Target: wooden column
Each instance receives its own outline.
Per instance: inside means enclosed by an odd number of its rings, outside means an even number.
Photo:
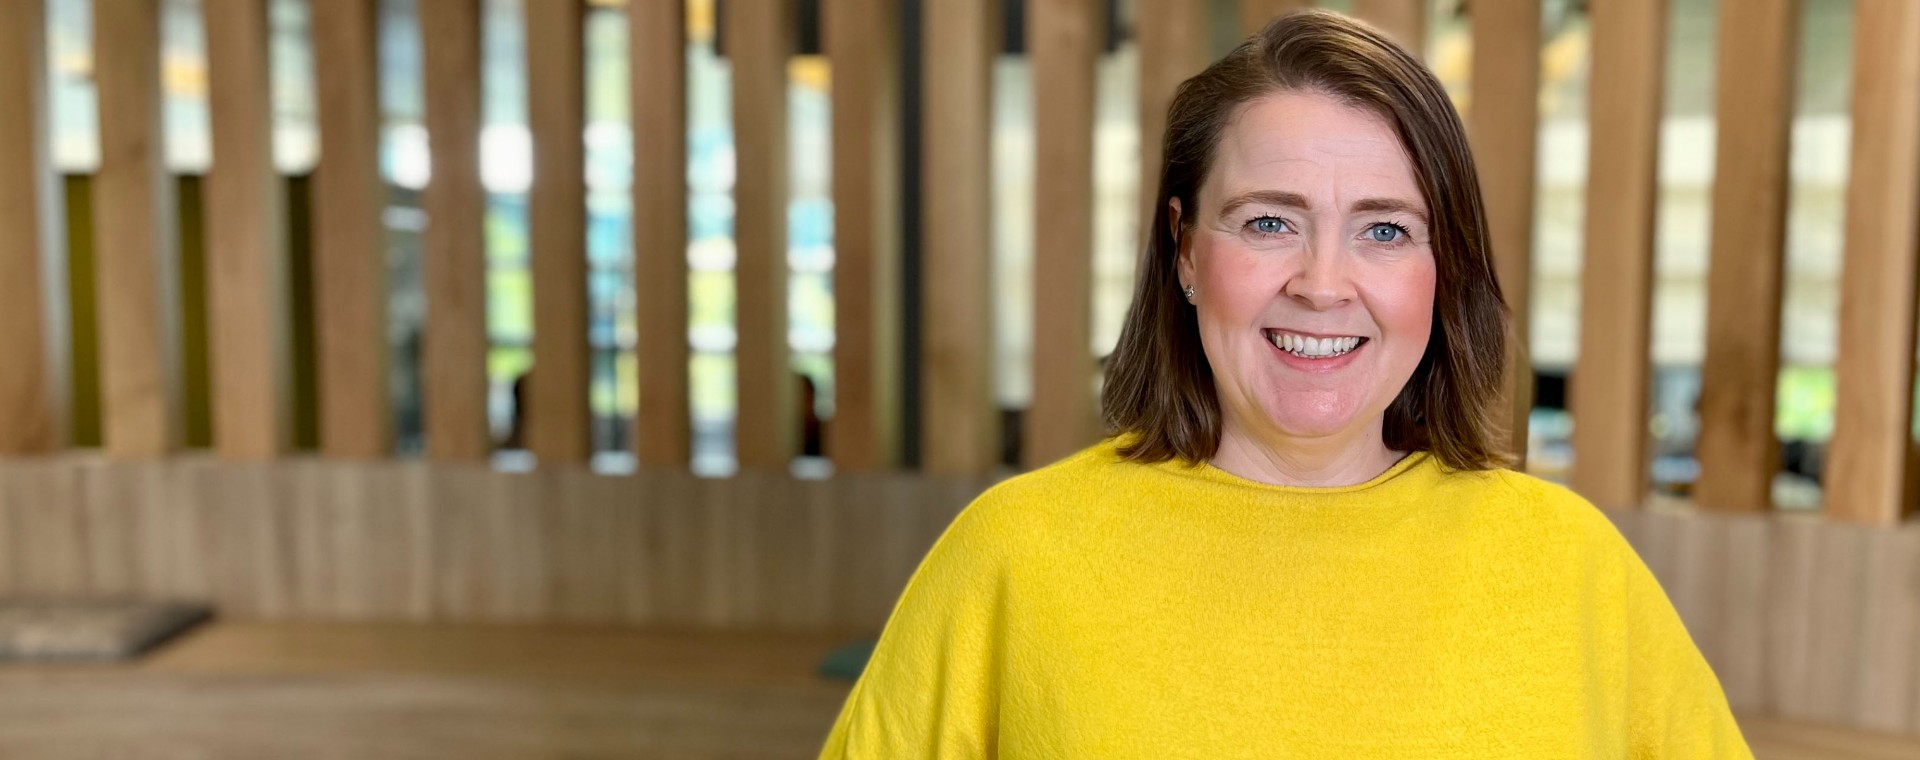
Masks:
[[[1788,191],[1788,162],[1799,13],[1798,0],[1757,0],[1720,6],[1717,69],[1731,86],[1716,87],[1717,152],[1713,197],[1711,260],[1708,274],[1707,339],[1700,406],[1701,428],[1697,453],[1702,471],[1694,495],[1703,508],[1734,511],[1765,510],[1771,506],[1771,480],[1778,467],[1778,447],[1773,428],[1781,319],[1781,287]]]
[[[989,471],[997,462],[1000,428],[992,384],[991,124],[993,63],[999,48],[1000,5],[993,0],[950,0],[922,5],[924,164],[922,175],[922,457],[924,470],[935,473],[968,473]]]
[[[66,445],[68,435],[70,351],[63,213],[50,162],[49,105],[47,93],[45,0],[0,0],[0,103],[10,103],[14,115],[0,120],[0,229],[9,231],[0,237],[0,344],[8,347],[7,361],[0,362],[0,413],[7,422],[0,426],[0,456],[50,453]]]
[[[1243,37],[1255,35],[1261,32],[1267,24],[1277,17],[1296,10],[1313,7],[1315,0],[1239,0],[1240,31]]]
[[[321,153],[312,183],[314,228],[313,282],[318,372],[320,446],[327,456],[349,458],[380,458],[390,453],[393,438],[388,369],[386,237],[382,219],[388,192],[379,172],[379,112],[376,0],[330,0],[312,6],[313,40]]]
[[[1417,56],[1424,55],[1427,29],[1427,0],[1353,0],[1354,14],[1384,31],[1392,38]],[[1502,40],[1498,46],[1476,47],[1476,61],[1484,50],[1513,49],[1512,41]],[[1477,0],[1470,7],[1470,13],[1476,17],[1484,13],[1481,2]],[[1535,31],[1528,34],[1527,39],[1538,40],[1537,26]],[[1476,21],[1474,39],[1491,39],[1480,37]],[[1538,42],[1528,49],[1534,50],[1537,58]],[[1533,13],[1537,17],[1538,7]]]
[[[480,0],[420,0],[421,27],[432,32],[423,35],[425,120],[430,142],[432,177],[421,199],[429,220],[424,239],[424,286],[427,306],[422,344],[424,427],[428,457],[442,461],[487,461],[492,448],[488,417],[487,326],[485,231],[486,199],[479,172],[482,86]]]
[[[1597,505],[1611,509],[1638,509],[1647,495],[1651,453],[1649,436],[1650,338],[1658,183],[1658,160],[1668,6],[1666,0],[1616,0],[1589,8],[1593,43],[1590,87],[1588,184],[1578,360],[1571,379],[1571,410],[1574,416],[1572,487]]]
[[[203,0],[210,93],[213,165],[207,179],[208,212],[205,216],[207,243],[206,285],[209,298],[213,440],[218,454],[227,459],[269,459],[283,454],[292,444],[292,430],[287,228],[282,183],[274,164],[268,0]]]
[[[584,0],[551,0],[528,3],[525,7],[529,126],[533,142],[534,170],[529,202],[535,364],[529,382],[529,409],[525,410],[530,448],[542,465],[578,465],[586,463],[591,453],[588,398],[590,357],[587,334],[587,299],[584,113]]]
[[[886,470],[897,465],[900,453],[901,335],[901,182],[900,45],[898,4],[892,0],[834,0],[825,6],[826,44],[832,65],[832,168],[835,217],[835,416],[827,430],[827,447],[838,471]]]
[[[796,376],[790,365],[788,305],[787,221],[789,200],[787,65],[796,47],[797,7],[789,0],[737,0],[729,4],[723,18],[725,53],[731,62],[733,118],[736,159],[735,206],[737,335],[736,356],[738,412],[735,437],[739,464],[743,468],[785,471],[799,451]]]
[[[1846,256],[1842,277],[1837,402],[1834,436],[1824,479],[1826,512],[1835,519],[1892,526],[1913,509],[1913,495],[1906,484],[1914,374],[1916,256],[1920,256],[1920,227],[1916,227],[1916,210],[1920,210],[1920,4],[1902,0],[1860,0],[1855,7],[1853,132],[1847,203]]]
[[[1178,0],[1136,0],[1135,25],[1139,48],[1138,94],[1142,177],[1139,185],[1142,202],[1141,230],[1146,233],[1157,209],[1167,115],[1178,84],[1205,69],[1209,58],[1206,43],[1207,20],[1201,4]]]
[[[1103,4],[1097,0],[1028,0],[1027,11],[1028,48],[1033,75],[1036,219],[1044,220],[1035,226],[1033,400],[1023,424],[1023,465],[1032,469],[1062,458],[1098,440],[1100,428],[1093,382],[1097,368],[1091,350],[1091,313],[1093,209],[1093,147],[1097,64],[1102,36]]]
[[[1479,173],[1497,274],[1512,317],[1507,375],[1503,384],[1504,412],[1501,418],[1510,432],[1509,447],[1518,457],[1526,456],[1527,418],[1532,402],[1532,373],[1528,356],[1528,323],[1540,52],[1540,10],[1538,0],[1475,0],[1471,16],[1473,39],[1499,43],[1477,46],[1471,68],[1474,103],[1466,121]]]
[[[634,264],[638,321],[639,404],[634,437],[637,457],[642,465],[685,468],[691,459],[688,328],[686,50],[685,0],[629,0],[634,172]]]
[[[103,0],[94,6],[94,67],[97,81],[101,163],[94,182],[96,277],[102,382],[103,438],[108,454],[123,458],[160,457],[175,451],[182,442],[177,242],[173,185],[165,169],[161,106],[159,0]]]

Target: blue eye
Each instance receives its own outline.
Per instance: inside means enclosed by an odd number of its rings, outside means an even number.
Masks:
[[[1276,217],[1264,216],[1253,219],[1248,223],[1255,231],[1262,234],[1278,234],[1286,230],[1285,221]]]
[[[1370,240],[1381,243],[1391,243],[1396,242],[1407,234],[1406,230],[1398,225],[1387,223],[1380,223],[1372,226],[1368,229],[1367,234]]]

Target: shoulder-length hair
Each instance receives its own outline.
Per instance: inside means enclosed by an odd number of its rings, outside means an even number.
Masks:
[[[1385,445],[1400,451],[1430,451],[1449,467],[1472,471],[1508,464],[1491,411],[1500,397],[1507,339],[1507,311],[1494,271],[1477,174],[1463,126],[1443,87],[1419,60],[1369,26],[1332,12],[1304,11],[1284,16],[1179,87],[1169,110],[1158,196],[1133,298],[1116,350],[1108,361],[1102,403],[1110,434],[1121,436],[1121,455],[1142,462],[1210,460],[1218,448],[1222,420],[1212,372],[1202,350],[1194,311],[1181,295],[1176,266],[1180,235],[1191,232],[1197,213],[1184,214],[1177,230],[1170,216],[1169,199],[1178,198],[1183,209],[1194,210],[1224,129],[1248,102],[1278,91],[1318,92],[1378,115],[1394,128],[1412,161],[1418,186],[1429,208],[1437,275],[1432,331],[1426,352],[1409,380],[1384,414]]]

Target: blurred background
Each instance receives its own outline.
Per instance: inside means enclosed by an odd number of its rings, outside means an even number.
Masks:
[[[1920,237],[1920,4],[1908,0],[57,0],[0,0],[0,235],[0,631],[0,754],[24,757],[811,757],[907,575],[953,514],[989,484],[1097,441],[1099,361],[1113,348],[1130,295],[1173,87],[1282,12],[1316,5],[1365,18],[1423,56],[1456,100],[1472,137],[1519,346],[1502,416],[1526,471],[1569,485],[1605,509],[1653,568],[1715,668],[1761,757],[1920,757],[1920,528],[1914,521],[1915,286]]]

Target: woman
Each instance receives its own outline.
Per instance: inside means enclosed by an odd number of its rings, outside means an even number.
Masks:
[[[1474,165],[1457,115],[1428,69],[1373,29],[1332,13],[1288,15],[1180,87],[1171,109],[1153,237],[1103,395],[1113,438],[1082,453],[990,489],[954,522],[915,574],[825,747],[825,758],[1626,758],[1750,758],[1718,684],[1654,578],[1604,515],[1568,490],[1503,468],[1491,417],[1502,375],[1506,314],[1492,269]]]

